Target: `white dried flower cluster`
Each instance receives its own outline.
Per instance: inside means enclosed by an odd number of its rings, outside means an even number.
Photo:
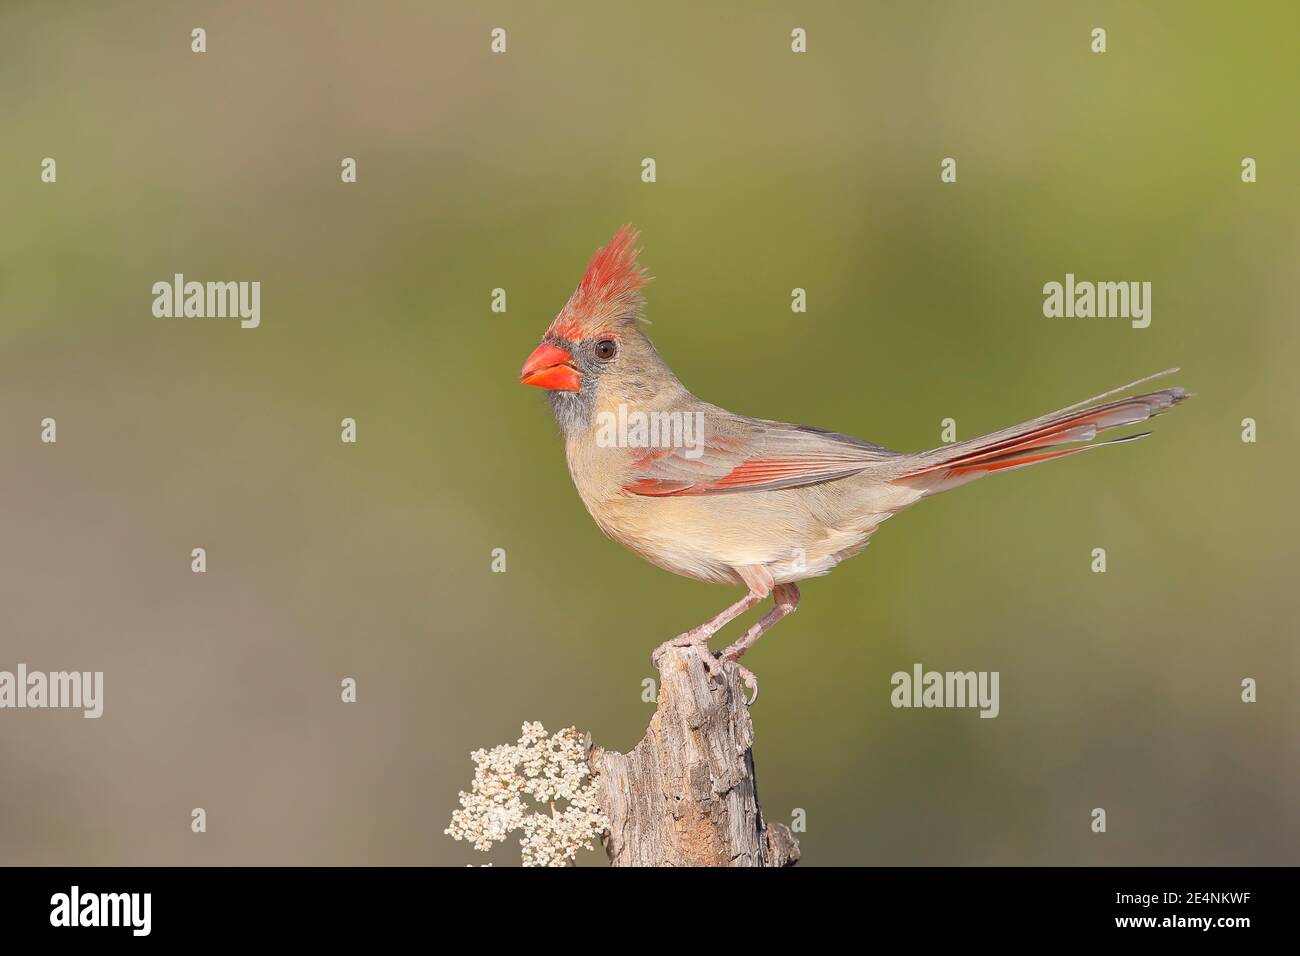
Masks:
[[[593,839],[609,827],[609,821],[600,811],[581,735],[571,726],[549,737],[540,722],[525,723],[517,744],[505,744],[470,754],[476,765],[472,791],[459,793],[460,809],[453,812],[451,826],[444,832],[458,840],[472,841],[476,850],[488,851],[494,843],[503,842],[511,831],[519,831],[523,866],[566,866],[581,848],[591,849]],[[567,804],[558,809],[557,800]]]

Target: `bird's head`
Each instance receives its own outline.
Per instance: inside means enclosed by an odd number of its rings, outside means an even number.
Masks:
[[[637,260],[639,251],[635,246],[639,233],[625,225],[590,261],[580,283],[526,361],[521,372],[520,383],[547,389],[557,417],[565,428],[587,424],[598,399],[642,389],[664,374],[671,376],[641,328],[643,301],[640,290],[650,279]]]

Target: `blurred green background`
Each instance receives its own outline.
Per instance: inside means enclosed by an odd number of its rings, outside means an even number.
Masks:
[[[1300,846],[1297,694],[1296,285],[1300,274],[1297,8],[1291,3],[552,3],[5,3],[0,6],[0,341],[3,472],[0,668],[105,670],[106,713],[0,711],[0,862],[18,864],[517,863],[514,841],[487,857],[442,835],[477,748],[515,739],[524,719],[579,727],[613,750],[635,745],[654,706],[639,699],[651,648],[739,596],[659,571],[601,537],[572,489],[544,396],[517,384],[518,369],[599,245],[627,220],[642,228],[653,340],[689,388],[734,411],[842,430],[903,451],[935,446],[946,416],[969,438],[1176,364],[1196,400],[1159,422],[1146,443],[985,481],[924,503],[883,526],[863,555],[804,587],[803,607],[745,659],[763,682],[754,714],[760,797],[772,820],[805,810],[804,864],[1294,864]],[[918,661],[932,669],[1001,671],[1001,715],[891,709],[889,675]],[[189,278],[262,282],[262,325],[153,318],[151,285],[179,271]],[[1078,278],[1153,282],[1153,324],[1043,318],[1043,283]],[[339,703],[342,676],[358,678],[358,704]],[[489,30],[508,30],[508,54],[489,54]],[[1241,678],[1259,680],[1259,703],[1239,702]],[[359,444],[339,442],[342,417],[358,420]],[[37,440],[44,416],[58,419],[57,445]],[[208,549],[208,574],[190,573],[190,549]],[[1109,833],[1090,833],[1091,808],[1107,808]],[[1259,183],[1240,182],[1242,157],[1258,159]],[[339,182],[342,157],[357,158],[359,182]],[[1092,548],[1107,548],[1109,573],[1090,573]],[[190,808],[206,808],[208,833],[190,833]],[[939,183],[944,156],[958,159],[958,183]],[[793,287],[808,289],[808,314],[790,313]],[[1108,53],[1089,52],[1094,26],[1108,29]],[[792,28],[807,29],[808,54],[790,53]],[[1259,420],[1258,444],[1239,440],[1245,416]],[[39,181],[45,156],[58,160],[58,184]],[[492,288],[507,289],[508,313],[489,311]],[[189,52],[195,26],[207,29],[207,54]],[[507,549],[508,573],[489,573],[495,547]],[[640,182],[642,158],[656,158],[658,182]]]

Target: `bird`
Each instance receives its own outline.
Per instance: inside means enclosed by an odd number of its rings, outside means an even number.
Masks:
[[[544,389],[563,437],[568,469],[579,496],[602,533],[659,568],[696,580],[745,588],[745,595],[706,621],[661,644],[651,655],[656,666],[668,647],[697,647],[712,669],[730,661],[756,700],[758,683],[754,673],[738,662],[760,637],[800,605],[799,581],[824,575],[862,550],[883,521],[924,499],[983,477],[1145,437],[1149,431],[1096,441],[1101,433],[1152,419],[1191,396],[1176,386],[1123,397],[1151,380],[1180,371],[1175,367],[1023,423],[921,452],[902,453],[835,431],[739,415],[697,397],[682,384],[646,335],[643,288],[651,278],[640,264],[639,233],[627,224],[592,256],[580,281],[521,368],[520,383]],[[707,644],[722,628],[771,596],[774,606],[723,651],[711,652]]]

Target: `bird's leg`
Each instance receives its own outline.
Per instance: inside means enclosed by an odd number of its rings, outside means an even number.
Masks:
[[[706,645],[708,640],[719,630],[727,624],[762,601],[765,595],[751,591],[744,597],[727,608],[711,619],[663,643],[652,652],[652,664],[657,666],[660,658],[671,647],[686,647],[696,645]]]
[[[744,635],[721,652],[721,660],[736,661],[772,626],[797,608],[800,597],[799,591],[795,583],[776,585],[773,591],[775,606],[761,620],[750,628]]]
[[[708,664],[714,664],[714,658],[708,651],[707,642],[718,630],[757,604],[773,590],[774,583],[771,573],[763,565],[750,565],[733,568],[737,575],[750,591],[746,596],[708,621],[660,645],[652,654],[652,664],[657,667],[659,659],[669,647],[682,647],[695,646],[700,648]]]
[[[752,691],[752,695],[746,705],[752,705],[758,698],[758,682],[753,672],[738,663],[740,657],[756,642],[758,638],[777,622],[797,608],[800,596],[797,586],[793,583],[776,585],[773,591],[775,607],[748,630],[746,634],[729,646],[718,655],[722,661],[730,661],[734,663],[744,684]]]

